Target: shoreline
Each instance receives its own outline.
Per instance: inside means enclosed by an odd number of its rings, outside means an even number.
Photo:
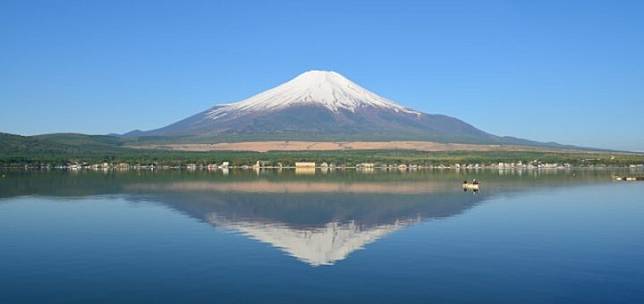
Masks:
[[[377,165],[373,166],[355,165],[317,166],[297,167],[299,166],[267,166],[245,165],[223,166],[210,164],[208,165],[192,164],[169,166],[171,165],[126,165],[122,164],[105,166],[101,165],[29,165],[0,166],[0,170],[50,170],[73,171],[138,171],[145,170],[149,171],[164,170],[207,171],[223,171],[227,170],[250,171],[265,170],[316,171],[352,170],[365,172],[378,171],[396,171],[400,172],[407,171],[432,170],[484,170],[517,171],[562,170],[571,170],[590,169],[594,170],[615,169],[626,169],[638,171],[644,171],[644,164],[621,166],[614,165],[600,164],[582,166],[566,164],[546,163],[535,166],[529,165],[501,166],[493,164],[417,165]]]

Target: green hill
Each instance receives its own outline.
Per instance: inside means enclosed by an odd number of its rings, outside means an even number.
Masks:
[[[122,150],[121,145],[121,141],[118,137],[98,135],[68,134],[50,134],[34,136],[23,136],[4,133],[0,133],[0,151],[4,154],[12,154],[25,153],[29,154],[36,153],[87,153],[99,151],[115,151]]]

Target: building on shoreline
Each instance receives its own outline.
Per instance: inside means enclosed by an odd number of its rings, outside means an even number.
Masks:
[[[298,168],[314,168],[316,167],[316,163],[314,162],[295,162],[295,167]]]

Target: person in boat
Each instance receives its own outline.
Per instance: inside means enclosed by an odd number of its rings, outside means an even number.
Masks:
[[[480,182],[475,179],[474,178],[472,184],[474,185],[478,185],[479,183]]]

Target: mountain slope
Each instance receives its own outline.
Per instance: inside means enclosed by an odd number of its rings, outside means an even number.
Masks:
[[[409,109],[369,91],[335,72],[319,71],[308,71],[281,85],[236,103],[219,105],[170,125],[156,130],[130,132],[125,136],[134,137],[180,137],[183,142],[209,142],[263,140],[420,140],[443,142],[489,144],[544,145],[537,142],[507,137],[500,137],[485,132],[456,118],[443,115],[428,114]]]

